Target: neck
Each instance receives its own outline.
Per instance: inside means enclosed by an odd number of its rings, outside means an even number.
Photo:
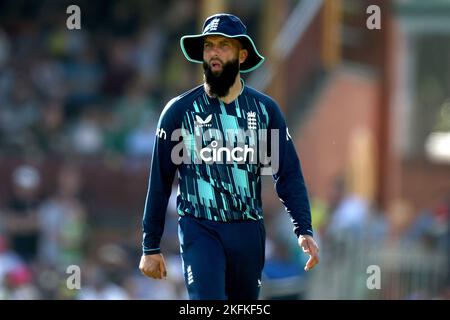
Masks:
[[[223,97],[217,97],[225,103],[229,103],[235,100],[240,94],[242,90],[242,83],[240,77],[240,73],[238,73],[234,82],[232,86],[231,86],[227,95]],[[209,86],[205,81],[204,86],[205,90],[208,95],[208,96],[212,97],[213,95],[210,93]]]

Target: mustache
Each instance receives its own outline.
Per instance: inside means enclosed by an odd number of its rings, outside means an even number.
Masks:
[[[209,60],[209,64],[213,64],[211,63],[215,61],[222,63],[220,64],[224,65],[224,62],[219,58],[212,58]]]

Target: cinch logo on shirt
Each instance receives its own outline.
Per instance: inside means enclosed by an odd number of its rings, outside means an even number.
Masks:
[[[184,128],[172,130],[171,140],[179,142],[171,148],[171,160],[174,165],[189,164],[244,164],[250,164],[259,165],[261,169],[261,175],[273,175],[278,171],[279,165],[279,129],[270,129],[271,142],[269,147],[268,133],[267,129],[252,130],[232,129],[226,129],[224,133],[218,129],[209,128],[205,130],[201,130],[195,134]]]
[[[212,141],[209,147],[202,148],[200,151],[200,156],[203,161],[208,162],[216,162],[223,163],[225,158],[226,163],[230,163],[234,161],[247,161],[250,154],[250,161],[253,161],[254,157],[255,150],[245,144],[244,148],[240,147],[236,147],[231,149],[226,147],[218,147],[218,141]]]

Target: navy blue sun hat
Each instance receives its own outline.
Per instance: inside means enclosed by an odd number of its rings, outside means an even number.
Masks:
[[[247,28],[238,17],[230,14],[220,13],[209,17],[204,21],[202,34],[194,35],[189,35],[183,36],[180,40],[180,46],[187,60],[197,63],[203,63],[203,57],[204,37],[210,35],[219,35],[239,40],[248,52],[248,56],[244,62],[240,66],[240,72],[244,73],[252,71],[259,67],[263,62],[265,58],[259,54],[253,41],[247,34]]]

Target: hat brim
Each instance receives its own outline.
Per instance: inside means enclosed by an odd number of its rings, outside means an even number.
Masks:
[[[247,35],[243,34],[237,35],[232,36],[221,33],[206,33],[208,34],[191,35],[183,36],[180,40],[180,44],[182,51],[185,56],[187,60],[197,63],[203,63],[203,57],[204,37],[212,35],[218,35],[230,38],[235,38],[241,42],[244,48],[248,51],[248,55],[246,59],[240,66],[240,73],[246,73],[254,70],[257,68],[264,62],[265,58],[258,52],[254,43],[251,38]]]

